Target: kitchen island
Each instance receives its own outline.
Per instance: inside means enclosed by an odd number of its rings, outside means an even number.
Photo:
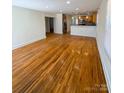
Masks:
[[[71,33],[69,34],[73,35],[84,36],[92,37],[96,37],[96,26],[92,25],[71,25]]]

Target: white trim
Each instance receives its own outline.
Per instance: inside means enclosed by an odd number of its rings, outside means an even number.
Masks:
[[[14,46],[12,50],[23,47],[30,44],[38,41],[46,38],[46,36],[43,36],[45,37],[35,40],[31,41],[26,43],[20,44],[16,46]]]
[[[111,93],[111,62],[103,47],[101,46],[100,45],[98,38],[97,40],[97,44],[100,56],[103,69],[106,81],[107,85],[107,86],[109,93]]]

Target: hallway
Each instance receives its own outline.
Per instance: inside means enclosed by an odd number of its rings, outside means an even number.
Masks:
[[[13,50],[13,79],[13,93],[108,93],[108,91],[106,87],[106,83],[101,63],[96,43],[96,39],[94,38],[87,37],[73,36],[67,35],[49,34],[47,38],[36,42],[15,50]]]

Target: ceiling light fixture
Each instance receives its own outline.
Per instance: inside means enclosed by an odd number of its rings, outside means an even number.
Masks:
[[[63,12],[61,9],[60,12]]]
[[[72,2],[68,1],[65,3],[69,4]]]
[[[48,8],[48,6],[45,7]]]

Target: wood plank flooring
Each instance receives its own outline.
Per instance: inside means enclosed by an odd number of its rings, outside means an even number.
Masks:
[[[14,50],[13,51],[13,77],[12,75],[13,82],[12,80],[13,86],[13,93],[108,93],[108,92],[101,63],[95,39],[94,38],[82,37],[66,35],[62,35],[50,34],[47,39],[41,40],[36,42],[18,49]]]

